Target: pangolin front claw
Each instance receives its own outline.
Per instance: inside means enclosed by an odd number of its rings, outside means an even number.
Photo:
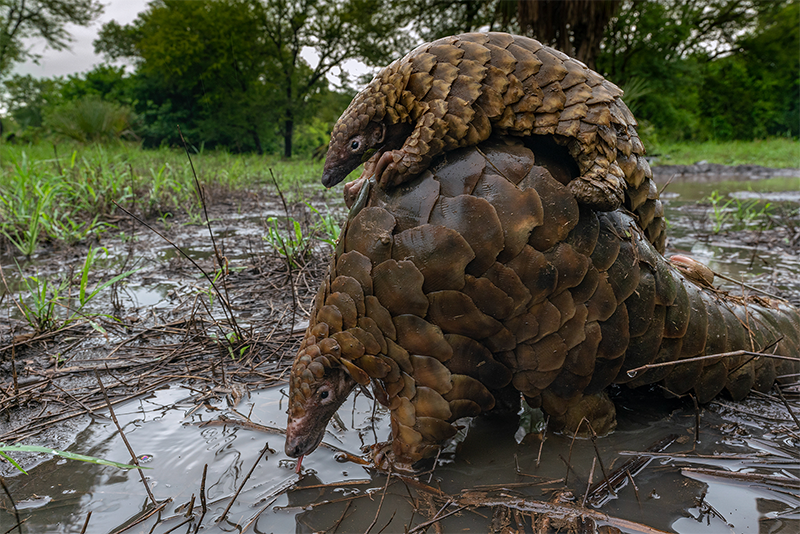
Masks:
[[[374,468],[382,472],[389,472],[412,475],[416,473],[416,471],[411,463],[404,461],[397,457],[393,450],[392,442],[382,442],[365,448]]]

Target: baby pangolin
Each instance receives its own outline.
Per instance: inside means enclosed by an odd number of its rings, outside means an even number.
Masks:
[[[752,389],[768,391],[777,377],[800,372],[797,360],[742,356],[695,358],[743,350],[796,356],[800,340],[800,313],[783,301],[729,296],[710,287],[714,273],[687,257],[665,260],[643,229],[661,209],[659,199],[633,195],[634,208],[602,212],[578,203],[568,186],[574,181],[567,149],[542,138],[495,137],[483,143],[451,152],[433,162],[431,168],[400,187],[385,189],[367,182],[349,215],[328,273],[314,302],[308,329],[291,371],[286,453],[294,458],[312,452],[323,439],[328,420],[356,385],[371,386],[377,400],[390,410],[392,440],[373,450],[374,460],[402,466],[436,454],[444,442],[456,433],[458,419],[501,408],[519,407],[520,394],[549,415],[551,428],[573,432],[586,417],[600,435],[614,428],[616,411],[603,390],[612,383],[633,387],[657,382],[677,396],[691,391],[699,402],[708,402],[724,389],[733,399],[741,399]],[[638,367],[654,363],[670,364],[635,372]]]
[[[397,186],[425,170],[436,156],[456,148],[476,145],[494,133],[517,136],[550,136],[568,149],[578,166],[580,177],[568,186],[579,202],[600,210],[614,210],[625,201],[625,188],[637,188],[652,174],[644,156],[644,149],[636,131],[636,121],[620,98],[623,91],[580,62],[533,39],[502,33],[467,33],[444,38],[421,46],[382,70],[362,92],[358,94],[334,126],[321,182],[329,188],[337,184],[362,163],[366,161],[365,174],[373,174],[383,187]]]

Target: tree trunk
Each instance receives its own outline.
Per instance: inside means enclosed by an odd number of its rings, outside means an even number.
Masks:
[[[286,105],[284,133],[284,157],[288,159],[292,157],[292,143],[294,124],[292,90],[292,81],[291,77],[287,72],[286,77]]]
[[[595,63],[605,31],[605,27],[620,7],[622,0],[518,0],[518,18],[521,28],[531,36],[568,54],[577,58],[591,68],[595,69]]]
[[[250,130],[250,133],[254,144],[259,155],[263,155],[264,153],[262,145],[257,130]]]
[[[291,158],[292,154],[292,143],[294,124],[294,120],[291,111],[287,111],[285,122],[284,133],[284,158]]]

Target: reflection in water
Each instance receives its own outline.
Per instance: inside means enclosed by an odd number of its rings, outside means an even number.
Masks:
[[[190,390],[174,387],[120,407],[117,414],[134,451],[151,451],[146,478],[157,500],[169,499],[153,532],[165,532],[187,519],[188,505],[193,502],[196,520],[201,515],[200,490],[206,465],[205,494],[208,509],[202,525],[205,532],[232,532],[249,524],[253,532],[317,532],[338,526],[339,532],[363,532],[375,521],[374,531],[398,532],[429,519],[447,502],[443,495],[457,496],[465,489],[497,492],[489,494],[548,500],[554,491],[567,489],[577,505],[585,494],[595,450],[591,440],[574,440],[562,435],[547,435],[539,458],[539,437],[529,434],[520,445],[514,438],[517,417],[485,417],[472,421],[466,439],[453,451],[443,454],[434,472],[413,483],[392,477],[387,488],[386,477],[353,464],[336,462],[336,451],[324,446],[304,460],[304,476],[294,475],[292,463],[282,453],[282,436],[213,422],[221,412],[233,416],[223,401],[195,411]],[[771,436],[759,429],[760,421],[703,409],[699,443],[693,444],[695,414],[690,404],[661,399],[655,391],[618,394],[618,430],[597,442],[605,467],[610,471],[628,458],[619,451],[640,451],[671,433],[680,433],[679,442],[667,449],[673,456],[659,456],[600,509],[605,513],[660,529],[687,534],[698,532],[757,532],[759,526],[800,528],[798,495],[765,485],[753,485],[685,471],[681,467],[701,467],[784,476],[800,474],[800,458],[793,438],[772,446],[783,450],[781,457],[751,448],[756,437],[769,444]],[[92,511],[90,532],[110,532],[137,519],[149,508],[146,494],[136,473],[90,464],[52,460],[33,468],[31,475],[9,478],[11,491],[19,501],[37,501],[38,507],[21,510],[27,532],[79,532],[88,512]],[[342,428],[329,430],[325,442],[353,453],[374,440],[371,402],[363,396],[348,401],[339,412]],[[122,462],[128,459],[125,447],[111,423],[92,422],[79,436],[71,450]],[[284,424],[278,387],[254,393],[237,411],[245,414],[253,407],[252,421],[274,426]],[[451,515],[443,521],[444,531],[489,529],[494,514],[490,507]],[[267,441],[270,449],[255,469],[223,522],[217,522]],[[388,435],[388,413],[376,410],[374,431],[380,440]],[[149,532],[157,522],[155,515],[127,532]],[[11,513],[0,511],[0,526],[13,526]],[[759,410],[754,401],[747,401],[746,410]],[[720,453],[739,455],[731,459],[720,459]]]

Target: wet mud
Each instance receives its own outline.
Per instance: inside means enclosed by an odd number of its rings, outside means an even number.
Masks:
[[[612,389],[619,419],[616,432],[594,441],[546,432],[539,412],[468,420],[450,447],[416,477],[380,474],[354,461],[364,447],[385,440],[389,432],[389,413],[359,391],[340,409],[317,452],[304,459],[301,474],[283,452],[287,387],[284,378],[302,337],[312,299],[327,268],[328,246],[315,244],[302,260],[291,266],[263,240],[269,217],[285,218],[279,199],[267,191],[227,202],[210,203],[211,230],[228,271],[215,278],[217,260],[207,228],[178,219],[149,221],[181,248],[219,284],[221,296],[210,293],[210,283],[190,260],[143,226],[122,218],[102,239],[110,254],[92,271],[90,286],[133,267],[140,270],[86,306],[86,318],[56,332],[33,335],[11,300],[22,287],[12,256],[0,257],[10,295],[4,296],[0,343],[0,442],[42,445],[129,463],[132,451],[146,470],[124,470],[39,454],[12,453],[30,475],[19,474],[7,463],[0,464],[9,495],[0,489],[0,532],[12,531],[20,517],[20,532],[334,532],[453,532],[457,530],[548,532],[800,532],[800,386],[783,387],[781,394],[751,396],[738,404],[722,398],[696,409],[690,398],[666,400],[659,391]],[[800,174],[743,172],[680,172],[664,189],[669,227],[668,253],[688,254],[726,276],[800,304],[800,198]],[[703,201],[713,192],[760,196],[773,203],[774,224],[762,223],[715,232],[712,206]],[[41,276],[80,271],[88,246],[45,250],[21,265],[23,273]],[[314,215],[300,203],[290,205],[290,216],[309,227]],[[340,201],[316,197],[311,203],[320,209],[342,209]],[[742,292],[741,284],[718,278],[724,290]],[[222,298],[230,303],[236,325],[219,303]],[[661,188],[671,175],[655,167]],[[619,481],[609,493],[606,480]]]

